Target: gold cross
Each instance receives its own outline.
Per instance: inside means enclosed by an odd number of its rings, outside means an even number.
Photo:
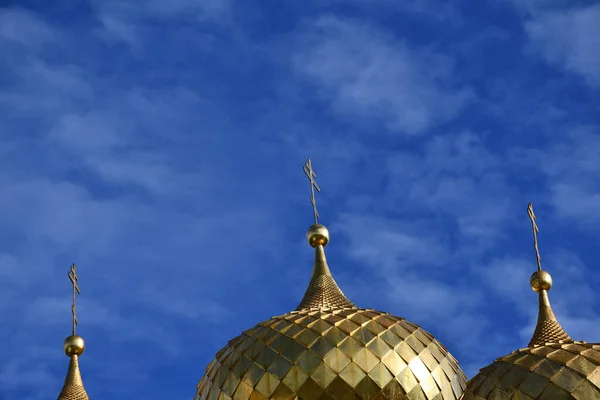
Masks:
[[[320,188],[315,180],[316,174],[312,168],[311,161],[309,157],[304,166],[304,171],[310,182],[311,188],[311,193],[310,200],[313,207],[315,224],[318,224],[319,214],[317,210],[315,195],[315,189],[320,193]]]
[[[77,283],[78,277],[76,271],[76,267],[73,263],[68,274],[70,280],[71,280],[73,287],[73,301],[72,306],[73,324],[72,333],[74,337],[76,334],[76,326],[78,322],[76,314],[76,293],[81,294],[80,290]]]
[[[533,234],[534,238],[534,248],[536,252],[537,263],[538,271],[541,271],[541,260],[540,253],[538,247],[537,234],[539,233],[539,229],[536,223],[536,217],[534,213],[532,204],[531,201],[528,205],[528,211],[529,217],[532,223]]]

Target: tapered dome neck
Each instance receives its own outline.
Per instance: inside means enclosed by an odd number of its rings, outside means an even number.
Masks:
[[[83,385],[78,360],[78,355],[74,354],[70,357],[69,366],[63,387],[58,397],[58,400],[89,400],[89,397]]]
[[[332,275],[326,259],[324,248],[329,241],[329,233],[326,227],[320,224],[315,224],[310,227],[307,233],[307,238],[309,243],[315,250],[315,256],[312,275],[307,289],[302,300],[296,309],[297,311],[315,308],[333,308],[356,307],[342,292]]]
[[[538,293],[539,297],[539,308],[537,324],[533,335],[528,345],[530,347],[538,345],[543,345],[549,343],[560,343],[572,341],[574,340],[567,334],[558,321],[552,309],[548,294],[548,292],[552,286],[552,279],[549,273],[540,269],[532,275],[530,281],[532,289]]]

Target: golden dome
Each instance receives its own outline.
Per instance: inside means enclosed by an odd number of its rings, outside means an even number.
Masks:
[[[537,246],[537,235],[538,229],[530,202],[528,209],[534,232],[534,243],[539,269],[530,277],[531,288],[539,294],[539,311],[537,324],[532,338],[527,347],[517,350],[506,356],[497,359],[490,365],[484,368],[469,382],[462,398],[466,400],[503,399],[520,399],[559,400],[563,399],[592,400],[600,400],[600,344],[589,344],[571,339],[557,320],[551,308],[548,292],[552,286],[552,279],[549,273],[541,269],[539,253]]]
[[[296,310],[260,323],[233,339],[217,353],[216,357],[208,366],[198,385],[196,399],[234,399],[238,400],[259,399],[415,399],[439,400],[458,399],[466,385],[466,378],[453,356],[430,334],[414,324],[384,312],[356,307],[342,292],[333,278],[325,257],[324,248],[329,239],[329,233],[323,225],[315,224],[308,230],[307,239],[315,249],[315,260],[311,280],[302,301]]]
[[[490,365],[482,369],[479,374],[470,380],[462,398],[466,400],[501,399],[529,399],[552,400],[570,399],[585,400],[595,400],[600,399],[600,344],[592,344],[572,341],[568,343],[553,342],[542,345],[536,345],[515,351],[508,355],[500,358]]]
[[[600,344],[591,344],[572,340],[556,319],[550,305],[547,290],[540,288],[534,277],[542,275],[546,278],[545,282],[551,282],[551,276],[545,271],[537,271],[544,273],[532,276],[532,288],[538,292],[540,309],[536,329],[528,347],[517,350],[508,355],[495,360],[492,364],[480,370],[479,374],[469,381],[462,398],[466,400],[499,399],[567,399],[596,400],[600,399]],[[552,285],[541,285],[548,288]]]

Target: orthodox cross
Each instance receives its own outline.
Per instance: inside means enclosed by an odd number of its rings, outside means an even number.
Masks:
[[[310,182],[311,188],[311,193],[310,200],[313,207],[315,225],[318,223],[319,215],[316,204],[315,195],[315,189],[320,193],[320,188],[315,180],[316,174],[312,168],[311,161],[309,157],[304,166],[304,171]]]
[[[70,280],[71,280],[73,287],[73,301],[72,306],[73,324],[72,333],[74,337],[76,334],[76,326],[78,322],[76,314],[76,293],[81,294],[80,290],[77,283],[78,277],[76,271],[76,267],[73,263],[68,274]]]
[[[529,217],[532,223],[533,234],[534,238],[534,248],[536,252],[537,263],[538,271],[541,271],[541,259],[538,247],[537,234],[539,233],[539,229],[536,223],[536,217],[534,213],[532,204],[531,201],[528,205],[528,211]]]

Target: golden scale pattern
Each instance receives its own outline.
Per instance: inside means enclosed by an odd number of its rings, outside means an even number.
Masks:
[[[59,395],[58,400],[90,400],[83,386],[69,385],[64,386]]]
[[[209,365],[199,384],[196,399],[222,400],[303,399],[382,399],[443,400],[458,399],[466,386],[466,378],[452,355],[432,335],[404,319],[370,309],[346,308],[324,308],[295,311],[260,323],[229,342]]]
[[[83,386],[78,361],[78,356],[75,355],[70,357],[70,360],[67,374],[64,385],[58,397],[58,400],[90,400]]]
[[[532,338],[528,346],[531,347],[535,345],[542,345],[545,343],[551,343],[549,342],[557,343],[565,341],[572,341],[568,334],[564,331],[562,327],[558,321],[554,319],[548,319],[550,320],[545,320],[538,323]]]
[[[318,275],[312,277],[306,292],[301,302],[297,308],[297,311],[306,309],[324,307],[338,308],[351,307],[356,307],[348,298],[347,299],[331,275]]]
[[[504,357],[498,359],[491,365],[482,369],[479,374],[470,381],[463,396],[463,400],[482,400],[486,399],[499,400],[600,400],[600,344],[592,344],[571,341],[567,343],[547,343],[541,346],[534,346],[518,350]]]

